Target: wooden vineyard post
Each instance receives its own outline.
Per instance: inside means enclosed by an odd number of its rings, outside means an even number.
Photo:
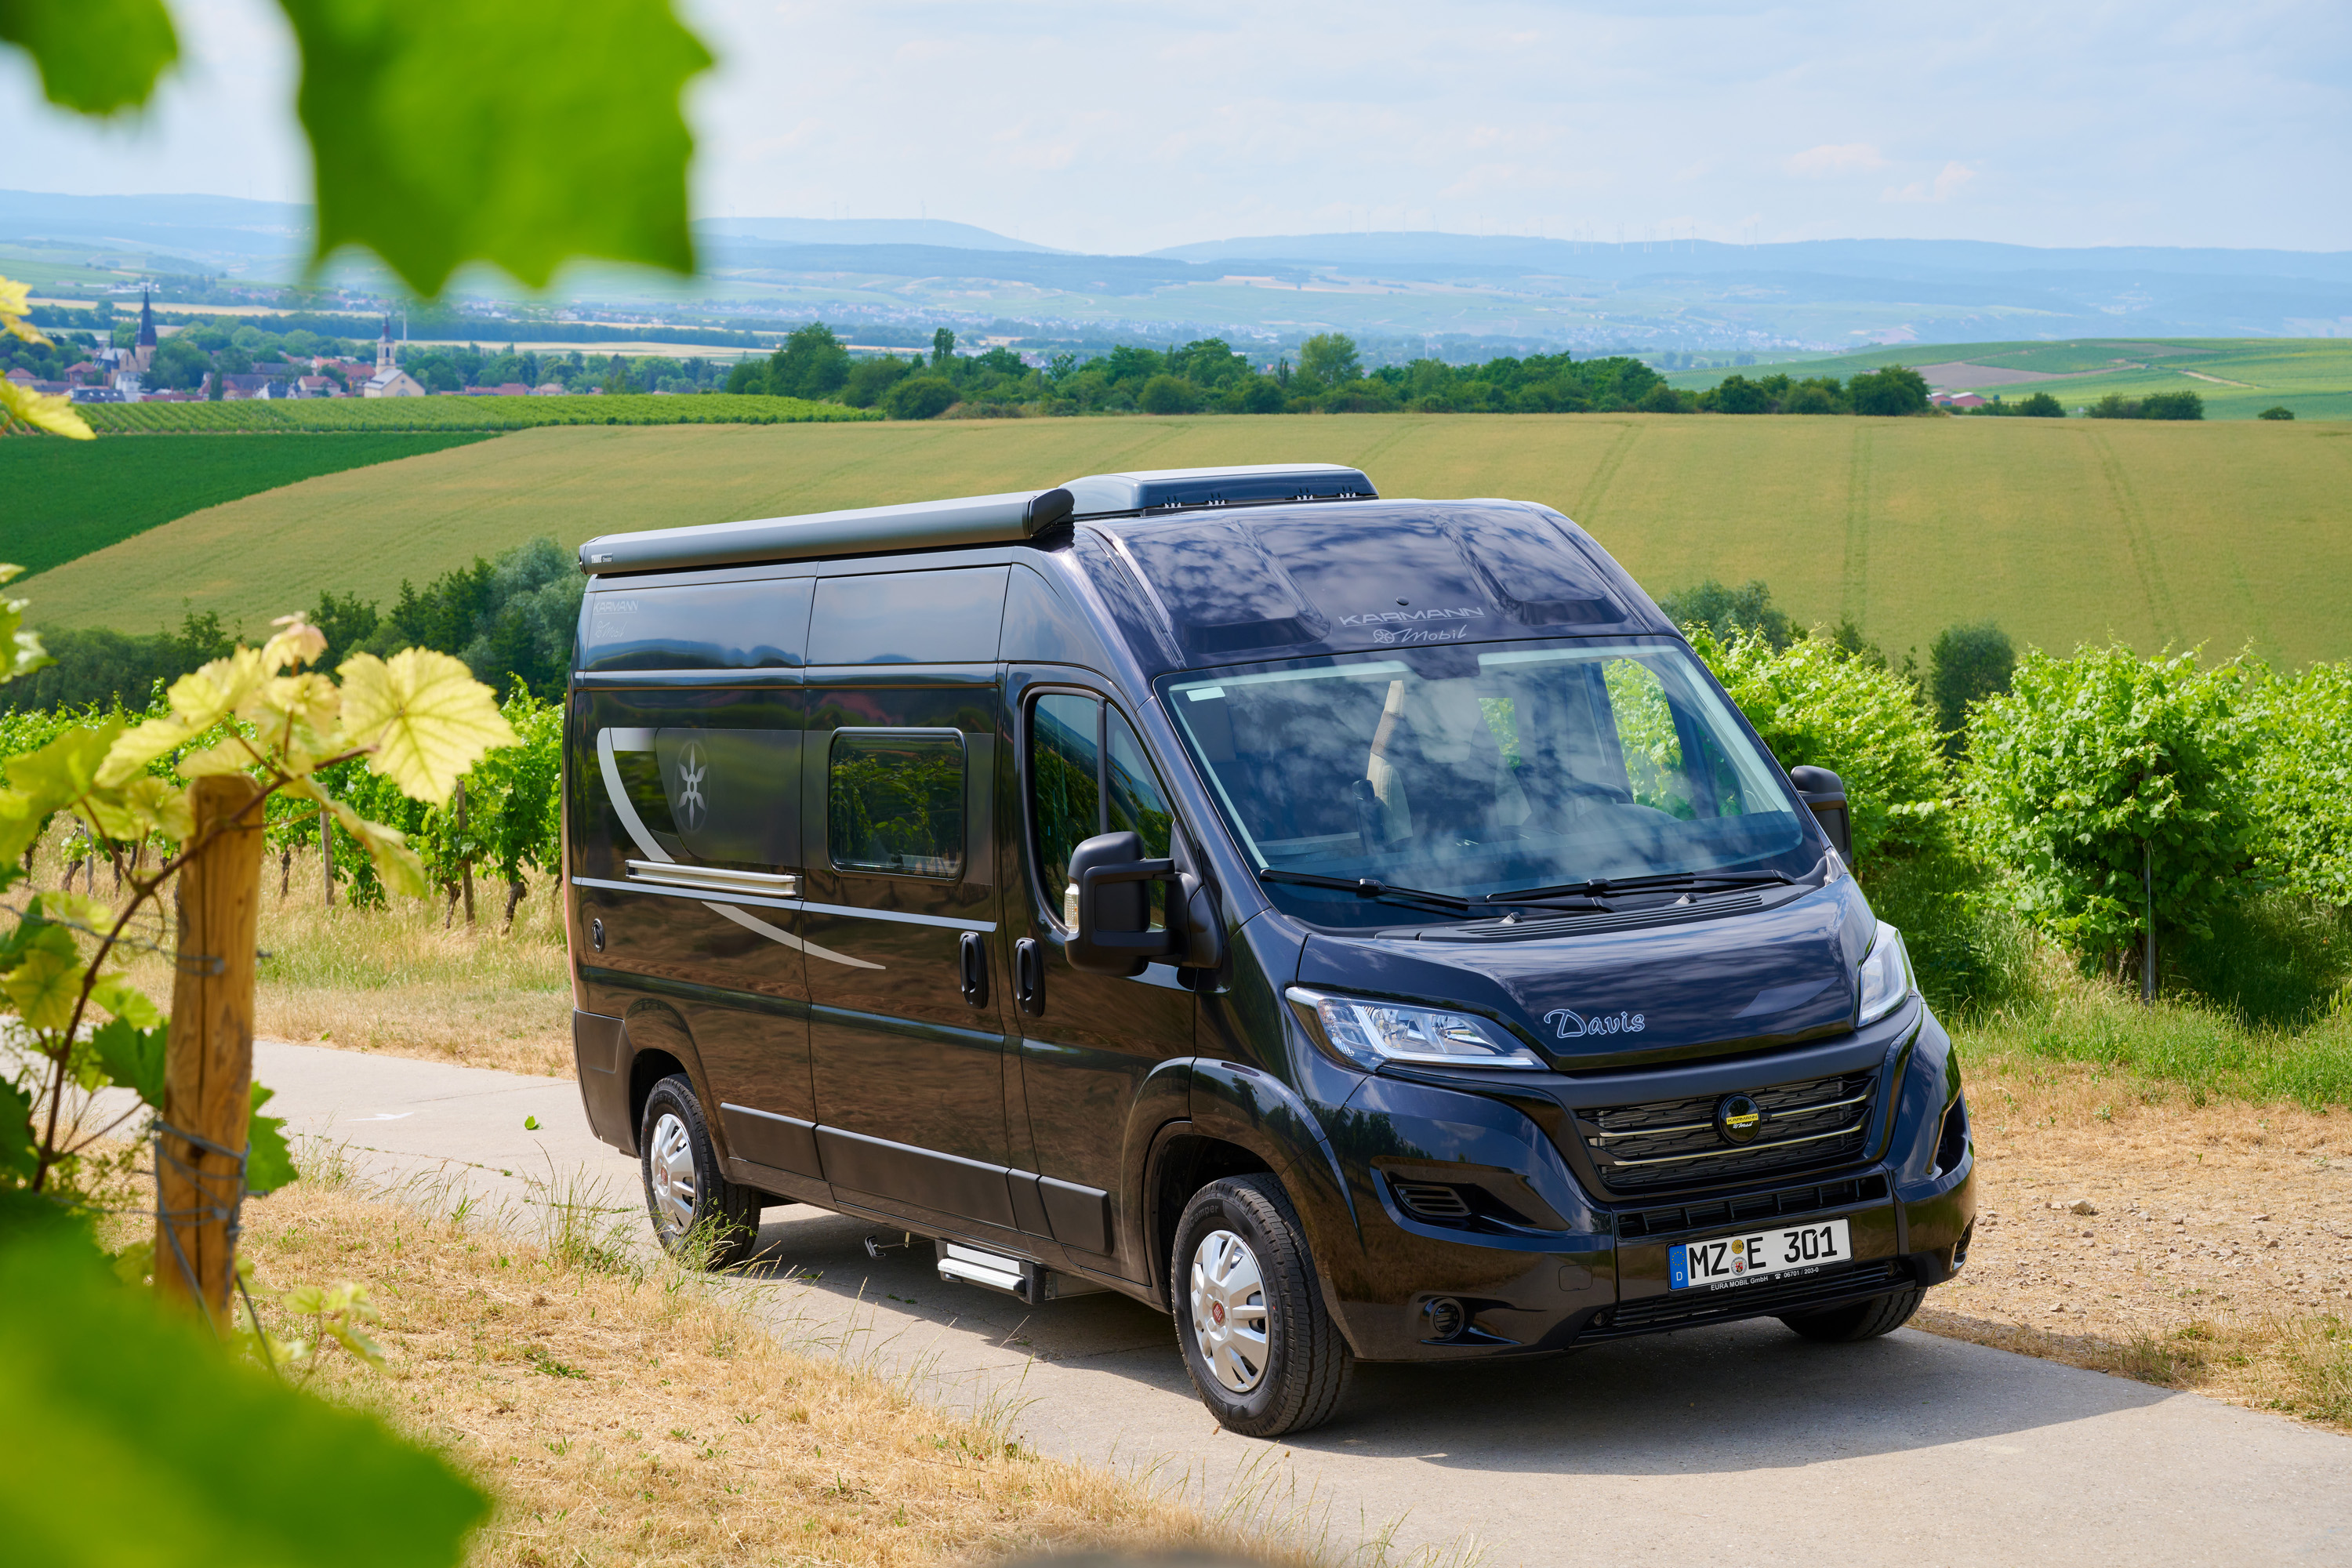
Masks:
[[[164,1102],[158,1142],[158,1225],[153,1271],[159,1295],[194,1303],[216,1331],[227,1331],[234,1278],[234,1219],[242,1194],[242,1172],[250,1115],[256,946],[262,842],[260,796],[250,780],[239,775],[212,775],[195,779],[189,793],[197,839],[217,827],[217,834],[178,873],[179,934],[165,1068]]]
[[[320,834],[325,905],[331,907],[334,898],[334,865],[331,815],[327,805],[321,804],[319,808]]]
[[[469,928],[475,924],[476,917],[473,879],[470,858],[461,862],[462,891],[465,914]],[[464,841],[467,827],[467,806],[465,783],[461,778],[456,785],[456,804],[457,824],[460,842]]]

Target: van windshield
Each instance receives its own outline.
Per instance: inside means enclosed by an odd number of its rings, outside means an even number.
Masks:
[[[1813,861],[1790,787],[1686,648],[1677,645],[1573,643],[1455,645],[1171,678],[1164,686],[1165,703],[1210,776],[1221,807],[1259,868],[1301,877],[1269,880],[1268,891],[1284,909],[1319,924],[1406,924],[1419,918],[1392,902],[1302,883],[1311,878],[1363,880],[1470,899],[1606,879],[1738,870],[1806,871]]]

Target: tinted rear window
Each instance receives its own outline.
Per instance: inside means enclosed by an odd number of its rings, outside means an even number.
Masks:
[[[808,647],[810,664],[820,665],[904,663],[989,663],[997,658],[1008,568],[993,566],[828,578],[819,581]]]
[[[793,668],[801,665],[814,579],[799,578],[604,590],[588,595],[583,622],[579,668],[585,671]]]

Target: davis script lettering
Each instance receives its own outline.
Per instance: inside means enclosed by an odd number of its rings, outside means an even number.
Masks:
[[[1586,1017],[1571,1010],[1563,1008],[1550,1011],[1544,1016],[1546,1023],[1554,1026],[1558,1038],[1564,1040],[1596,1035],[1642,1032],[1645,1027],[1645,1015],[1621,1011],[1615,1014]]]

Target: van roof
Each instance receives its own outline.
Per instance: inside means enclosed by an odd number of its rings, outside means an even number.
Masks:
[[[1359,469],[1340,465],[1306,463],[1208,468],[1145,470],[1088,476],[1053,489],[600,536],[579,549],[581,570],[591,574],[692,568],[931,548],[1021,542],[1063,521],[1207,508],[1378,499],[1370,480]]]

